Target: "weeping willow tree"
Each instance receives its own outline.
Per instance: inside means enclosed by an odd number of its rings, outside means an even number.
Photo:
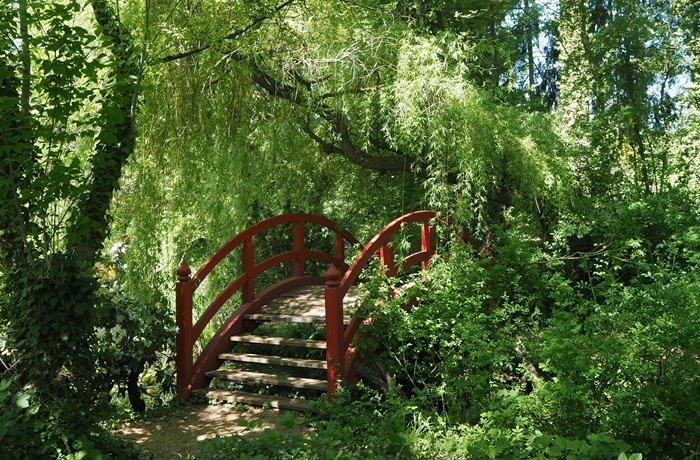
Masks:
[[[174,267],[184,255],[195,267],[223,242],[250,223],[282,212],[299,211],[320,213],[333,218],[365,238],[399,214],[424,207],[442,210],[485,237],[493,224],[513,215],[524,216],[534,234],[547,234],[547,223],[567,201],[564,190],[570,188],[569,165],[546,114],[528,115],[493,101],[495,93],[476,84],[474,74],[483,73],[483,41],[468,40],[448,29],[425,31],[383,2],[305,1],[225,3],[201,2],[191,9],[162,5],[151,10],[152,45],[149,70],[146,76],[138,150],[127,169],[122,193],[114,203],[116,234],[128,238],[131,282],[135,289],[168,291],[173,283],[168,267]]]

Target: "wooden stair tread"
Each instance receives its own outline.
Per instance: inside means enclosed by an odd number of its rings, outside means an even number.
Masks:
[[[318,369],[327,369],[327,363],[325,360],[307,359],[287,357],[273,356],[245,353],[221,353],[218,358],[225,360],[241,362],[288,366]]]
[[[266,395],[237,391],[231,391],[209,388],[206,388],[194,391],[209,398],[230,402],[241,403],[258,406],[262,406],[266,404],[274,408],[310,412],[317,412],[318,410],[309,406],[308,402],[304,400],[275,396]]]
[[[325,341],[294,338],[288,338],[268,336],[244,335],[235,335],[231,337],[231,342],[237,342],[261,344],[290,346],[325,349],[327,345]]]
[[[285,386],[296,388],[315,389],[315,390],[326,391],[329,383],[324,380],[290,376],[286,376],[245,371],[227,370],[219,369],[207,372],[206,373],[207,376],[217,378],[224,380],[240,381],[244,382]]]
[[[253,314],[249,314],[244,316],[246,319],[263,322],[288,322],[297,323],[320,324],[325,324],[325,316],[287,314],[265,313],[257,313]],[[349,324],[351,318],[347,316],[344,319],[344,324]]]

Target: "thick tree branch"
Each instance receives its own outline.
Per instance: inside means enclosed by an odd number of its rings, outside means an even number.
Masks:
[[[344,119],[339,120],[334,128],[340,134],[341,140],[341,149],[344,156],[354,163],[365,168],[381,171],[405,171],[407,166],[406,159],[402,157],[392,156],[384,156],[372,155],[365,152],[356,147],[352,141],[347,123]]]
[[[345,117],[341,114],[322,103],[310,99],[304,89],[281,82],[260,68],[252,58],[246,57],[236,52],[232,52],[227,55],[232,59],[245,64],[249,68],[253,82],[270,95],[281,98],[312,111],[321,118],[330,124],[332,130],[337,134],[340,139],[339,146],[332,142],[325,141],[308,126],[302,127],[310,138],[320,145],[324,152],[329,153],[341,154],[354,163],[365,168],[384,172],[391,171],[405,171],[407,167],[406,158],[400,152],[390,149],[384,143],[381,149],[390,152],[392,156],[376,155],[370,154],[357,147],[354,143]]]
[[[227,55],[236,61],[243,63],[250,69],[253,82],[263,89],[269,94],[273,96],[282,98],[292,103],[306,107],[308,103],[299,88],[280,82],[264,71],[255,63],[253,59],[243,56],[236,52],[232,52]]]
[[[302,128],[307,135],[322,148],[323,152],[329,154],[343,154],[343,151],[341,149],[331,142],[327,142],[315,133],[308,125],[303,126]]]

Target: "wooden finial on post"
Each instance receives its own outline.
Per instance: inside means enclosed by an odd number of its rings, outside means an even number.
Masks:
[[[178,280],[178,282],[185,282],[190,281],[191,269],[183,258],[177,270]]]
[[[338,287],[340,284],[342,274],[333,262],[330,267],[325,274],[326,281],[325,284],[328,287]]]

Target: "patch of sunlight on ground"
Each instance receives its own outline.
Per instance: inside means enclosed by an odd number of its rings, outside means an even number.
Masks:
[[[135,443],[142,452],[153,455],[158,460],[172,460],[185,458],[188,454],[193,455],[198,452],[198,442],[209,438],[230,436],[243,433],[244,427],[239,425],[239,420],[264,422],[262,426],[245,432],[245,436],[257,436],[266,428],[279,429],[278,420],[282,418],[285,411],[266,410],[247,406],[228,404],[189,403],[173,409],[169,412],[160,416],[127,422],[123,427],[112,431],[120,438]],[[293,431],[303,430],[300,426]]]

